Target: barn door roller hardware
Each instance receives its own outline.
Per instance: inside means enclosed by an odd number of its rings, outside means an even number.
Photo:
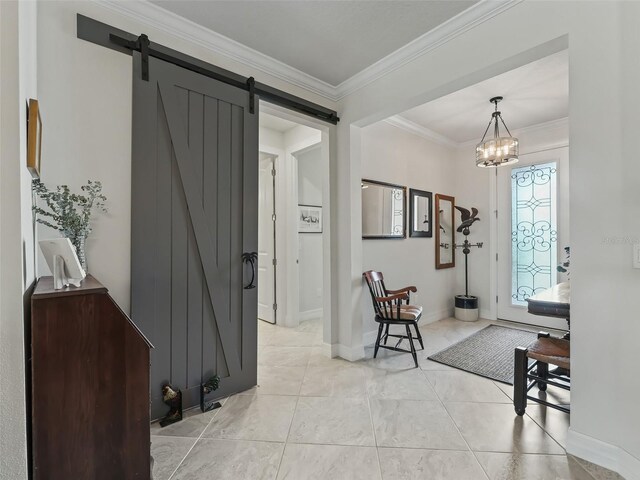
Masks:
[[[337,112],[304,99],[255,81],[253,77],[247,78],[172,49],[150,41],[147,35],[143,34],[138,36],[103,23],[82,15],[77,14],[77,37],[84,40],[130,55],[134,51],[140,52],[142,68],[141,74],[143,80],[149,81],[149,57],[153,57],[238,88],[248,92],[249,98],[249,109],[251,113],[256,113],[255,102],[256,97],[268,102],[293,110],[335,125],[339,120]]]

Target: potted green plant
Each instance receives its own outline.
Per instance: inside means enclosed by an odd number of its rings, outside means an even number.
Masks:
[[[86,239],[92,230],[90,223],[93,212],[98,211],[107,212],[105,205],[107,198],[103,195],[101,182],[88,180],[87,184],[81,187],[82,194],[73,193],[67,185],[59,185],[53,191],[46,187],[40,180],[36,178],[33,182],[33,190],[39,198],[45,202],[47,209],[41,207],[36,204],[32,207],[37,222],[50,227],[61,232],[64,237],[69,238],[75,249],[83,269],[87,271],[85,248]]]

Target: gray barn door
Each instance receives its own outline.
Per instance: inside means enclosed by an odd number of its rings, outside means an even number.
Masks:
[[[258,216],[258,113],[249,113],[249,96],[247,92],[154,58],[149,59],[149,81],[141,80],[140,55],[134,51],[133,86],[132,222],[132,318],[155,346],[151,359],[151,418],[162,417],[168,411],[161,398],[161,388],[165,381],[182,390],[184,408],[199,404],[199,384],[217,373],[221,378],[219,397],[244,390],[256,384],[257,346],[257,289],[244,289],[251,279],[251,267],[242,261],[243,252],[257,252]]]

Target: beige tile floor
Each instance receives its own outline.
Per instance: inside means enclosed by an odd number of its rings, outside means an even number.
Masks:
[[[252,480],[363,479],[546,480],[589,480],[620,479],[617,475],[566,454],[564,450],[569,419],[566,414],[538,405],[529,405],[525,417],[515,415],[511,402],[511,387],[427,360],[428,356],[488,325],[486,320],[470,323],[447,319],[421,327],[426,349],[419,352],[420,368],[415,369],[410,355],[382,350],[373,360],[373,348],[367,348],[365,360],[354,363],[323,357],[321,324],[319,320],[306,321],[294,330],[259,322],[258,387],[225,399],[222,409],[204,414],[192,410],[182,422],[161,429],[155,423],[151,429],[155,480]],[[569,401],[566,392],[554,393],[550,389],[547,395],[564,403]]]

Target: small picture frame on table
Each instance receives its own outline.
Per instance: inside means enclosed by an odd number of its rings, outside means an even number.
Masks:
[[[298,205],[298,233],[322,233],[322,206],[304,205]]]

